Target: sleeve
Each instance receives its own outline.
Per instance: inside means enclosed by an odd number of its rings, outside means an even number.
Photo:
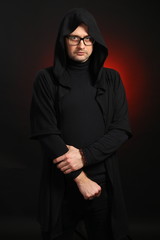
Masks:
[[[118,150],[123,143],[129,138],[133,135],[132,134],[129,123],[128,116],[128,106],[124,87],[120,77],[119,73],[115,71],[116,74],[114,78],[113,97],[114,104],[113,105],[113,115],[112,119],[109,124],[107,132],[100,138],[95,142],[81,149],[83,152],[85,159],[86,164],[85,165],[87,166],[103,161],[109,157]]]
[[[61,133],[58,127],[57,122],[57,114],[55,106],[56,97],[56,90],[51,80],[45,71],[46,70],[42,70],[37,73],[34,83],[33,88],[32,100],[31,103],[30,114],[31,134],[30,138],[39,140],[41,145],[45,150],[46,155],[47,153],[47,158],[51,160],[66,153],[68,149],[63,139],[62,138]],[[79,175],[82,170],[81,169],[66,175],[71,178],[74,178]]]

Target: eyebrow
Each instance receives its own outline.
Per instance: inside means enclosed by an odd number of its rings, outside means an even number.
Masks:
[[[67,35],[70,36],[80,37],[80,38],[82,37],[77,35],[71,34]],[[86,35],[83,37],[87,37],[91,35]]]

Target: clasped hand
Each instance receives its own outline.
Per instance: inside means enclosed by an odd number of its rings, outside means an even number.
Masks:
[[[81,154],[79,150],[73,146],[71,146],[67,145],[68,149],[69,149],[68,152],[52,160],[54,164],[57,164],[57,168],[58,168],[65,174],[67,174],[71,172],[82,168],[84,165],[83,159]],[[83,171],[73,180],[75,181],[77,185],[79,190],[85,199],[91,200],[95,198],[95,197],[99,197],[101,193],[101,187],[95,182],[88,178],[84,172]]]
[[[79,149],[78,149],[73,146],[67,145],[68,149],[69,149],[68,152],[63,155],[60,156],[54,159],[53,158],[53,163],[57,164],[57,168],[58,168],[65,174],[67,174],[71,172],[82,168],[84,165],[81,153],[80,153]]]

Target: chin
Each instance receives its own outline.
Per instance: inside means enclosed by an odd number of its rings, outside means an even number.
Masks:
[[[74,58],[76,59],[72,59],[78,62],[84,62],[88,60],[88,58]]]

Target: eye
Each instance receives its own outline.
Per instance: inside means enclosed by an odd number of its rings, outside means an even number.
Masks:
[[[78,41],[79,39],[79,37],[77,36],[69,36],[69,40],[70,39],[74,41]]]
[[[85,39],[85,41],[90,42],[92,42],[92,37],[90,36],[86,36]]]
[[[91,37],[90,36],[86,36],[85,39],[91,39]]]

